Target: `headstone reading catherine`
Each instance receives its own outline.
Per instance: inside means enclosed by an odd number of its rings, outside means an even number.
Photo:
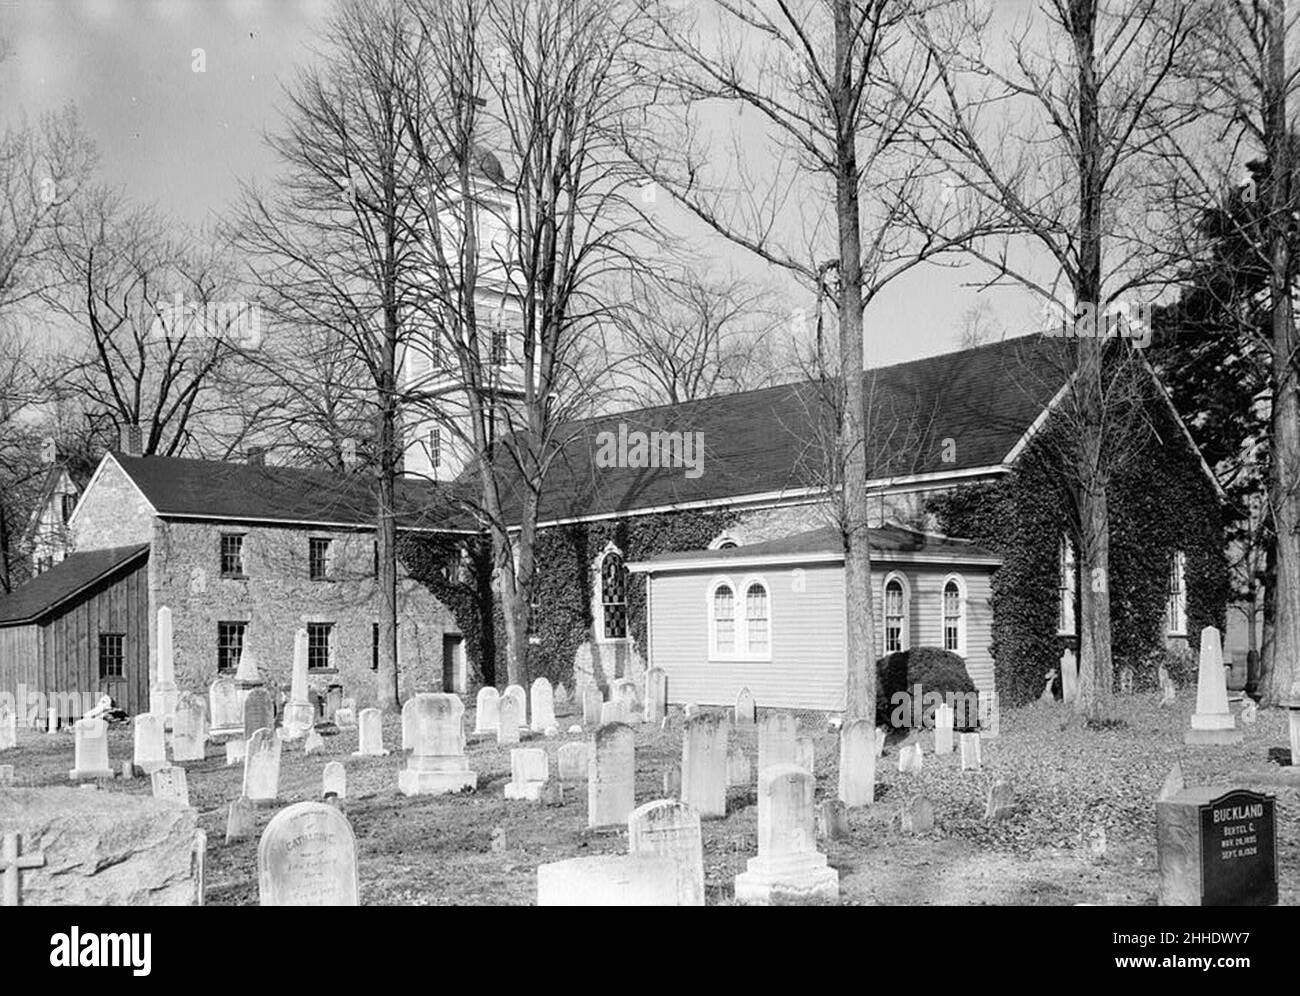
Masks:
[[[719,712],[696,714],[685,721],[681,770],[682,783],[681,798],[695,809],[702,818],[721,818],[726,816],[726,793],[728,785],[728,729],[725,719]]]
[[[133,765],[147,775],[154,771],[167,765],[164,736],[164,721],[162,716],[149,713],[136,716],[134,722],[134,742]]]
[[[748,788],[753,782],[752,766],[748,757],[743,748],[738,744],[734,744],[729,747],[727,758],[727,787],[743,787]]]
[[[677,906],[704,906],[705,901],[702,838],[699,814],[688,804],[674,800],[656,800],[638,807],[628,818],[629,853],[635,856],[657,856],[669,859],[676,865]]]
[[[899,753],[898,772],[905,774],[921,774],[923,767],[923,757],[921,745],[916,742],[902,747]]]
[[[981,767],[981,746],[980,735],[976,733],[962,733],[959,740],[961,764],[961,771],[971,770],[979,771]]]
[[[183,767],[171,766],[153,771],[151,778],[151,785],[153,797],[157,799],[175,802],[185,806],[190,806],[186,771]]]
[[[493,686],[485,686],[479,690],[476,699],[475,734],[497,733],[500,696],[498,690]]]
[[[662,668],[652,667],[646,671],[646,682],[644,717],[647,723],[661,724],[667,715],[667,674]]]
[[[527,693],[520,685],[509,685],[502,694],[502,701],[514,698],[516,705],[515,714],[518,726],[522,728],[527,728]]]
[[[74,781],[90,779],[111,778],[115,775],[109,761],[107,738],[107,722],[102,719],[83,719],[77,721],[74,726],[74,768],[69,773],[69,778]]]
[[[244,739],[249,740],[258,729],[273,729],[275,725],[274,714],[270,693],[264,687],[254,687],[248,691],[244,698],[243,713]]]
[[[509,800],[537,801],[540,797],[542,789],[549,777],[549,760],[545,750],[532,748],[516,748],[511,750],[511,781],[505,786],[504,797]]]
[[[284,711],[282,727],[286,739],[293,741],[303,737],[314,726],[315,710],[308,696],[308,661],[309,638],[306,629],[301,627],[295,631],[294,653],[290,697]]]
[[[522,709],[519,698],[511,695],[503,695],[500,700],[498,710],[497,743],[501,745],[510,745],[517,744],[521,738],[519,730],[522,720]]]
[[[207,737],[207,720],[203,701],[189,692],[181,693],[178,699],[173,726],[172,753],[174,762],[202,761],[205,757],[205,749]]]
[[[869,720],[859,719],[849,723],[840,731],[840,752],[838,782],[838,799],[850,807],[871,805],[874,801],[875,772],[877,755],[876,744],[876,731]]]
[[[549,680],[544,677],[538,677],[532,684],[530,688],[530,708],[531,714],[530,727],[532,731],[542,733],[557,725],[554,708],[554,701],[553,690]]]
[[[735,877],[735,899],[742,904],[771,905],[785,904],[802,905],[819,902],[835,902],[838,898],[838,872],[828,867],[825,856],[816,850],[814,819],[814,776],[793,764],[770,766],[759,773],[758,808],[758,856],[747,861],[747,870]]]
[[[594,726],[599,725],[604,701],[599,687],[594,681],[582,685],[581,697],[583,720],[583,726]]]
[[[382,719],[382,713],[380,709],[371,707],[360,710],[358,717],[358,747],[353,756],[377,757],[385,756],[389,753],[383,746]]]
[[[632,728],[623,724],[615,723],[601,726],[593,733],[588,776],[588,826],[593,829],[625,826],[628,817],[635,807],[635,738]]]
[[[775,765],[796,763],[797,721],[791,713],[780,711],[767,711],[757,721],[758,769],[760,776],[765,768]]]
[[[1278,903],[1275,798],[1238,788],[1219,795],[1221,789],[1213,787],[1189,788],[1157,803],[1157,840],[1160,875],[1159,904],[1166,906],[1270,906]]]
[[[332,761],[325,765],[322,775],[322,797],[326,799],[333,797],[341,800],[346,799],[346,771],[343,764],[337,761]]]
[[[1218,630],[1210,625],[1202,630],[1201,639],[1196,712],[1192,715],[1190,729],[1185,731],[1184,742],[1190,745],[1219,745],[1240,743],[1243,739],[1242,731],[1236,729],[1235,720],[1228,707],[1226,677],[1222,659],[1222,646]]]
[[[411,753],[406,768],[399,773],[399,790],[406,796],[447,794],[475,790],[478,776],[470,769],[465,753],[465,736],[463,726],[464,706],[457,695],[448,693],[419,693],[407,701],[403,708],[403,739],[411,743]]]
[[[209,707],[211,719],[209,734],[214,741],[222,742],[229,738],[243,736],[243,714],[239,691],[234,681],[227,677],[217,677],[209,687]]]
[[[943,756],[953,753],[954,735],[954,710],[952,705],[943,703],[936,706],[934,713],[934,751],[936,755]]]
[[[304,802],[292,805],[277,813],[264,831],[259,845],[258,860],[260,904],[265,906],[359,906],[355,837],[348,820],[336,807],[316,802]]]
[[[162,717],[165,728],[171,726],[174,717],[179,691],[175,681],[172,624],[172,615],[169,606],[159,607],[157,615],[157,671],[149,690],[150,712]]]
[[[255,805],[266,806],[274,804],[277,798],[281,755],[281,740],[272,729],[265,728],[255,732],[247,741],[242,795]]]
[[[586,780],[588,772],[589,757],[588,744],[581,742],[563,744],[557,751],[557,763],[558,777],[561,782],[572,783]]]
[[[738,692],[734,710],[734,719],[737,726],[752,726],[756,721],[756,704],[752,694],[748,688],[744,687]]]

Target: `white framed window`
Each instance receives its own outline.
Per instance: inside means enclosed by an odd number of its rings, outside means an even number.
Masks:
[[[610,542],[599,557],[596,566],[596,595],[598,603],[595,607],[595,617],[598,640],[602,642],[625,640],[628,636],[626,595],[627,587],[627,572],[622,552]]]
[[[706,608],[708,623],[709,656],[710,660],[755,661],[771,660],[771,597],[769,584],[762,577],[750,576],[738,585],[731,577],[721,577],[713,580],[706,591]]]
[[[966,656],[967,611],[966,606],[967,592],[964,580],[959,574],[950,574],[944,580],[942,590],[942,648],[955,653],[962,657]]]
[[[1075,610],[1078,580],[1076,550],[1072,539],[1067,535],[1062,535],[1058,548],[1058,636],[1077,636],[1077,627]]]
[[[748,578],[743,584],[745,613],[744,651],[746,659],[755,660],[771,660],[771,601],[767,584],[761,578]]]
[[[905,577],[897,572],[891,572],[885,579],[883,586],[883,649],[886,654],[908,649],[910,644],[908,628],[910,590]]]
[[[1184,551],[1177,550],[1172,557],[1168,585],[1167,608],[1167,634],[1171,636],[1187,636],[1186,579],[1186,560]]]
[[[709,589],[707,601],[707,607],[709,623],[709,649],[711,658],[727,660],[736,659],[738,647],[736,621],[736,602],[735,589],[730,579],[720,579],[713,582]]]

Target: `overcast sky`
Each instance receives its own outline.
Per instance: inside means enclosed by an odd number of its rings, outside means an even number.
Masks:
[[[296,66],[310,59],[313,40],[330,13],[331,0],[0,0],[0,34],[11,46],[12,56],[0,64],[0,92],[4,115],[32,114],[74,102],[101,154],[101,177],[142,200],[153,201],[183,221],[197,226],[219,213],[234,196],[239,178],[265,180],[274,164],[262,134],[278,125],[282,85],[292,80]],[[895,362],[952,349],[965,311],[977,302],[975,291],[963,285],[978,278],[975,270],[926,267],[893,284],[868,312],[868,362]],[[988,297],[993,315],[1012,334],[1023,333],[1035,317],[1034,305],[1019,293]],[[684,229],[712,259],[771,284],[773,278],[739,250],[708,242],[697,229]],[[1029,0],[997,0],[1000,21],[1024,11]],[[205,72],[194,72],[195,49],[202,49]],[[684,224],[669,204],[662,205],[674,225]]]

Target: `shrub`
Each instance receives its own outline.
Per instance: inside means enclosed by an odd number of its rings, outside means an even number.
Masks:
[[[961,708],[957,709],[956,721],[959,729],[973,729],[977,726],[978,710],[974,707],[976,688],[967,671],[964,660],[957,654],[935,647],[918,647],[889,654],[877,662],[877,725],[893,728],[913,726],[911,706],[898,716],[900,702],[910,702],[915,693],[915,686],[919,685],[923,706],[923,725],[933,726],[933,702],[926,703],[925,698],[929,693],[935,693],[947,700],[948,695],[969,695],[972,705],[964,716]],[[907,695],[907,699],[895,700],[900,694]]]

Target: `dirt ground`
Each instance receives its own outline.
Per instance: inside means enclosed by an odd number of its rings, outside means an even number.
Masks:
[[[1265,763],[1268,748],[1287,744],[1285,715],[1263,712],[1240,747],[1185,747],[1181,738],[1194,704],[1194,690],[1184,690],[1175,708],[1159,710],[1155,696],[1140,695],[1120,700],[1126,726],[1098,733],[1065,726],[1066,711],[1059,704],[1003,711],[1000,737],[984,741],[981,772],[960,772],[957,755],[935,757],[926,733],[924,769],[918,777],[898,774],[896,741],[891,741],[878,767],[877,803],[850,814],[851,838],[819,845],[839,872],[843,905],[983,905],[1154,904],[1157,893],[1154,799],[1172,764],[1180,762],[1188,783],[1252,787],[1277,795],[1280,902],[1300,903],[1300,790],[1262,781],[1281,770]],[[400,751],[383,758],[355,758],[356,731],[325,735],[325,752],[309,757],[287,746],[281,760],[281,803],[318,799],[324,763],[340,759],[347,769],[348,797],[344,808],[357,837],[362,903],[369,905],[528,905],[536,900],[536,866],[568,857],[627,851],[626,834],[587,831],[585,786],[567,792],[562,808],[504,800],[503,787],[509,779],[509,749],[472,739],[466,752],[479,781],[477,792],[460,796],[403,798],[397,790]],[[206,899],[212,906],[257,904],[257,838],[225,845],[226,806],[240,791],[242,766],[226,768],[222,747],[210,744],[205,762],[186,763],[191,800],[208,835]],[[733,880],[756,850],[757,812],[753,788],[731,790],[726,819],[705,821],[703,832],[708,903],[733,903]],[[19,785],[65,784],[73,753],[70,732],[51,736],[20,731],[19,747],[0,756],[0,762],[14,764]],[[638,726],[636,747],[638,804],[663,796],[663,772],[681,760],[681,719],[676,715],[663,730]],[[802,716],[800,731],[815,738],[818,801],[836,793],[837,734],[818,716]],[[922,836],[903,834],[897,816],[901,801],[919,791],[935,804],[936,829]],[[995,779],[1006,779],[1015,791],[1018,807],[1011,818],[992,825],[983,819],[986,793]],[[131,731],[124,725],[110,731],[110,759],[116,768],[131,755]],[[105,791],[147,793],[147,779],[117,779]],[[528,741],[547,749],[555,772],[555,751],[578,734]],[[400,744],[400,722],[395,716],[385,725],[385,744]],[[754,732],[731,731],[755,761]],[[493,829],[504,830],[505,850],[492,850]],[[258,813],[258,833],[275,812],[269,808]],[[562,730],[576,720],[561,710]]]

